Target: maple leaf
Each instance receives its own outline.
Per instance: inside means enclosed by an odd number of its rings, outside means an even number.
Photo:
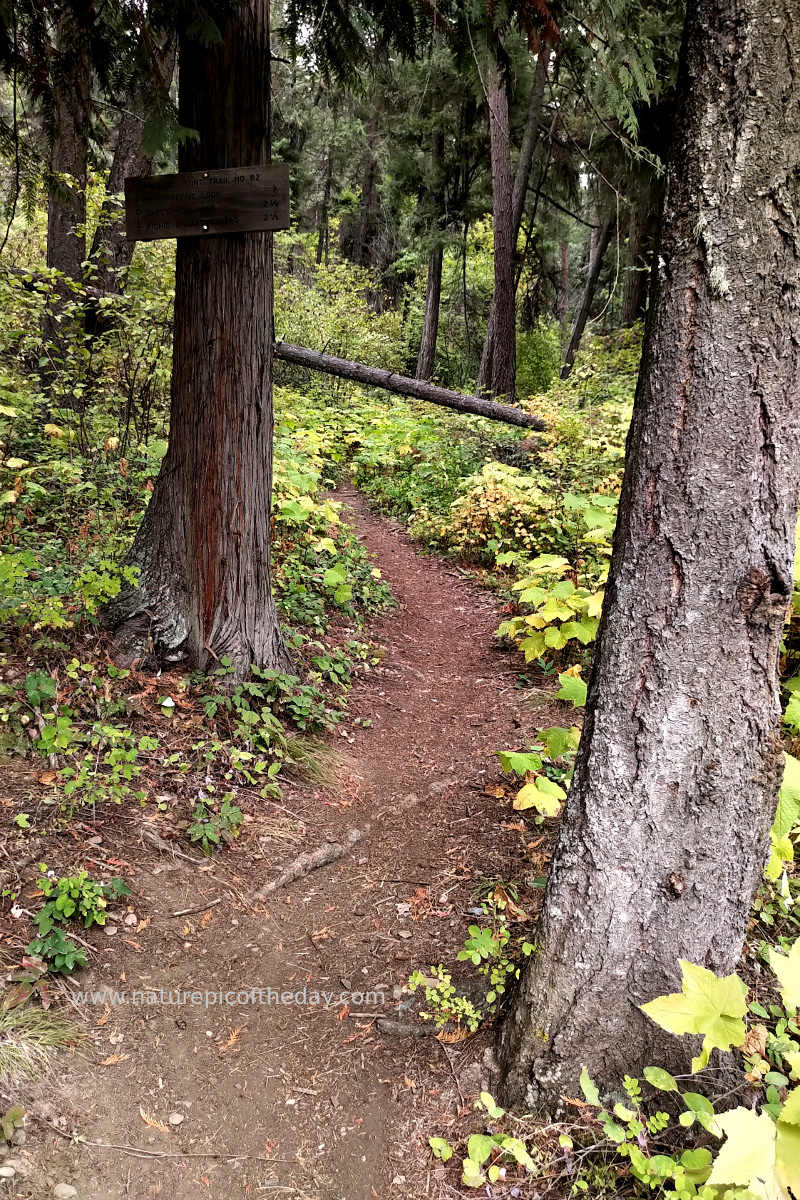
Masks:
[[[684,960],[679,960],[683,975],[681,992],[659,997],[640,1007],[655,1023],[677,1035],[701,1033],[704,1037],[701,1054],[692,1061],[692,1073],[707,1065],[710,1052],[714,1047],[726,1050],[743,1044],[746,1034],[743,1018],[746,1013],[746,987],[735,974],[720,979],[710,971]]]
[[[531,782],[524,785],[518,793],[513,803],[513,808],[517,811],[524,811],[533,806],[546,817],[553,817],[557,815],[561,807],[560,801],[566,797],[566,793],[556,784],[545,777],[538,777]]]
[[[716,1124],[726,1135],[727,1140],[718,1154],[708,1181],[709,1185],[735,1185],[744,1186],[761,1200],[791,1200],[790,1189],[796,1194],[800,1191],[800,1128],[792,1122],[785,1120],[783,1112],[776,1124],[766,1112],[758,1115],[752,1110],[739,1107],[716,1118]]]
[[[785,1007],[797,1008],[800,1004],[800,938],[798,938],[790,949],[787,956],[774,949],[770,950],[769,959],[770,965],[778,980],[781,985],[781,996]]]

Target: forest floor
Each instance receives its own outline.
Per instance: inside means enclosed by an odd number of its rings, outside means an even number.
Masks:
[[[77,1003],[94,1047],[90,1055],[62,1060],[58,1075],[12,1098],[32,1111],[23,1144],[8,1147],[4,1158],[17,1174],[0,1185],[0,1195],[40,1199],[74,1187],[79,1200],[286,1195],[324,1200],[366,1200],[460,1195],[459,1169],[434,1163],[427,1148],[428,1135],[455,1137],[481,1127],[472,1107],[486,1074],[483,1064],[493,1031],[449,1044],[430,1037],[394,1037],[378,1030],[377,1015],[394,1016],[409,997],[399,991],[414,968],[454,963],[487,883],[515,881],[523,908],[534,913],[542,892],[527,886],[546,869],[547,847],[513,814],[494,750],[522,748],[544,723],[564,723],[563,707],[549,693],[515,689],[518,662],[493,646],[498,604],[447,563],[419,554],[398,523],[373,515],[361,495],[343,488],[346,512],[392,589],[399,607],[371,624],[371,637],[387,649],[381,665],[352,688],[348,723],[337,731],[337,765],[327,786],[289,784],[280,802],[237,800],[249,815],[240,840],[209,862],[172,856],[143,845],[121,811],[73,833],[50,838],[40,855],[63,874],[103,860],[123,861],[132,896],[105,928],[86,934],[95,949],[90,966],[69,981],[73,991],[154,989],[166,1002],[153,1005]],[[342,838],[354,827],[362,836],[343,857],[254,904],[247,898],[300,852]],[[219,992],[245,993],[256,987],[280,993],[334,993],[329,1004],[219,1003]],[[38,787],[32,767],[15,760],[0,776],[3,794]],[[7,917],[0,931],[12,945],[22,931]],[[25,873],[23,897],[35,878],[35,866]],[[366,729],[352,725],[355,716],[372,722]],[[180,990],[189,1002],[170,1003]],[[344,1007],[342,992],[357,993]]]

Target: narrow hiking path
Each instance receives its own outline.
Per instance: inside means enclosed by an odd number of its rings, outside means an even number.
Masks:
[[[341,488],[351,521],[393,590],[399,607],[370,626],[373,639],[386,647],[386,658],[351,694],[351,716],[371,720],[369,728],[349,727],[336,741],[342,759],[332,786],[287,785],[281,803],[239,795],[248,822],[241,842],[209,864],[156,855],[108,821],[93,852],[118,855],[135,867],[128,911],[115,915],[116,936],[92,935],[98,951],[75,987],[135,991],[158,998],[157,1004],[82,1005],[99,1051],[91,1064],[75,1060],[54,1091],[48,1082],[39,1089],[39,1123],[23,1148],[10,1148],[18,1197],[50,1197],[54,1184],[69,1183],[81,1200],[160,1196],[169,1199],[275,1194],[333,1200],[366,1200],[446,1194],[442,1168],[431,1172],[425,1152],[428,1134],[443,1132],[478,1092],[488,1033],[449,1047],[434,1039],[388,1036],[377,1029],[376,1014],[396,1015],[400,989],[413,968],[453,962],[466,934],[478,887],[485,878],[523,881],[542,872],[543,860],[530,853],[507,800],[492,794],[502,782],[492,751],[519,746],[547,719],[514,689],[516,663],[492,647],[497,604],[444,563],[419,554],[398,524],[374,515],[361,495]],[[343,858],[272,894],[263,906],[247,907],[243,899],[300,852],[343,837],[353,827],[363,836]],[[308,1003],[238,1002],[254,987],[307,999]],[[59,1127],[87,1139],[80,1147],[57,1135]],[[335,995],[328,1005],[310,1002],[316,991]],[[57,864],[63,869],[87,862],[85,854]],[[124,1147],[148,1149],[153,1157],[132,1156]],[[238,996],[236,1003],[219,1002],[220,991]],[[526,908],[537,903],[523,887]],[[386,1003],[365,994],[382,990]]]

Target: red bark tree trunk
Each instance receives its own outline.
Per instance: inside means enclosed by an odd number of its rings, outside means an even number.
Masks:
[[[269,532],[272,473],[272,236],[266,232],[178,239],[170,442],[154,491],[127,561],[140,569],[139,588],[126,587],[104,614],[127,658],[139,657],[151,644],[159,656],[203,671],[227,657],[234,666],[233,682],[244,677],[252,665],[287,668],[290,664],[279,626],[271,590]],[[199,131],[200,141],[184,143],[179,162],[183,171],[267,164],[270,156],[270,53],[268,0],[235,0],[208,9],[223,36],[211,42],[183,35],[180,42],[179,111],[182,124]]]

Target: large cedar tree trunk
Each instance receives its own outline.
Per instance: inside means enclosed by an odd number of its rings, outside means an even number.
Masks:
[[[491,64],[488,95],[491,159],[494,247],[494,284],[490,385],[491,393],[513,401],[516,381],[516,332],[514,290],[514,261],[515,243],[512,200],[513,192],[511,165],[509,115],[507,89],[507,73],[500,55]]]
[[[289,664],[271,594],[269,531],[272,473],[272,243],[268,232],[177,239],[174,353],[169,448],[128,561],[141,569],[138,588],[128,588],[106,609],[106,623],[115,628],[119,647],[129,658],[146,652],[149,637],[157,654],[199,670],[212,668],[226,655],[235,667],[234,681],[243,677],[252,665],[287,668]],[[179,112],[182,125],[199,130],[200,140],[183,144],[180,162],[182,171],[258,165],[269,161],[269,0],[235,0],[209,8],[223,39],[205,46],[198,38],[180,38]]]
[[[604,257],[615,228],[615,219],[606,216],[602,221],[593,240],[585,286],[560,375],[562,379],[569,378],[589,316],[596,292]]]
[[[799,352],[800,339],[799,116],[796,53],[800,40],[800,0],[691,0],[684,37],[676,138],[668,174],[659,267],[636,398],[608,588],[590,683],[584,730],[546,894],[536,954],[526,970],[501,1042],[506,1096],[556,1108],[559,1095],[574,1096],[583,1064],[606,1091],[650,1063],[684,1071],[698,1039],[675,1039],[647,1019],[637,1007],[655,996],[680,990],[679,957],[723,975],[736,969],[754,892],[763,869],[782,770],[777,671],[780,638],[791,593],[800,464]]]
[[[522,220],[543,109],[545,91],[551,55],[551,47],[543,42],[539,52],[520,149],[512,190],[512,278],[514,273],[514,257]],[[491,303],[478,378],[478,394],[489,386],[492,374],[496,292]],[[495,242],[495,256],[498,247]],[[515,293],[515,283],[511,284]],[[512,293],[512,305],[515,298]]]

